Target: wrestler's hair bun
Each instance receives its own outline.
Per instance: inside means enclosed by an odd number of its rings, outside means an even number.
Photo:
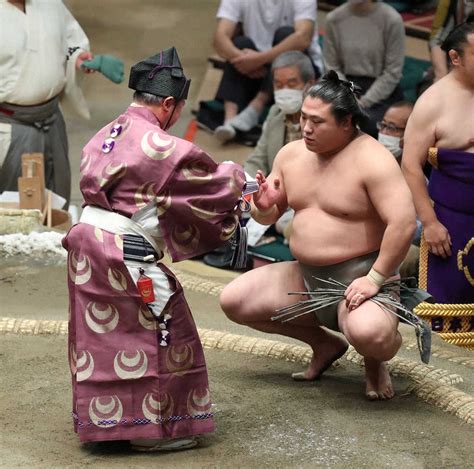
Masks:
[[[336,71],[330,70],[322,76],[322,80],[330,82],[334,84],[343,86],[349,90],[358,98],[362,93],[362,89],[356,84],[352,81],[341,80],[338,75]]]

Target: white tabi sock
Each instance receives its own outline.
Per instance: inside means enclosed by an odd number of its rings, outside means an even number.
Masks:
[[[258,124],[259,115],[256,109],[249,105],[242,111],[236,116],[230,120],[226,123],[231,125],[238,130],[243,131],[241,132],[246,132],[250,130]]]

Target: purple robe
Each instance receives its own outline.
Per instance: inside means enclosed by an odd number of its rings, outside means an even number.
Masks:
[[[431,148],[429,152],[429,160],[433,167],[429,184],[429,193],[434,205],[434,210],[439,221],[448,229],[452,242],[452,255],[446,259],[432,254],[422,247],[424,254],[420,260],[420,283],[427,283],[420,286],[427,290],[435,299],[437,303],[448,304],[459,304],[474,303],[474,154],[462,151],[437,148]],[[422,279],[424,270],[426,270],[426,279]]]
[[[178,438],[210,432],[214,429],[205,360],[195,324],[179,283],[173,273],[160,263],[151,266],[166,280],[171,292],[161,314],[171,317],[168,325],[169,341],[167,346],[160,346],[161,331],[159,323],[142,300],[123,258],[123,236],[80,222],[72,228],[62,242],[68,252],[68,281],[70,300],[69,341],[69,357],[72,376],[74,428],[82,441]],[[98,132],[84,148],[81,163],[81,189],[86,205],[96,206],[132,218],[145,208],[151,209],[159,223],[159,230],[149,233],[174,261],[190,258],[215,248],[231,237],[238,223],[238,213],[234,210],[246,182],[241,166],[230,164],[217,164],[204,152],[191,143],[169,135],[159,128],[157,119],[147,108],[131,105],[124,114]]]

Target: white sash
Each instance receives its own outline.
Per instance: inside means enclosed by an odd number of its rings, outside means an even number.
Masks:
[[[146,239],[153,247],[157,253],[163,255],[162,251],[158,246],[155,240],[140,225],[131,219],[122,215],[94,206],[86,206],[83,210],[80,219],[80,223],[85,223],[116,234],[130,234],[139,235]]]

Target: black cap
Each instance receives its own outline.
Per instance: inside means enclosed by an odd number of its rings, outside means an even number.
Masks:
[[[131,69],[129,83],[129,88],[141,92],[149,93],[157,96],[166,97],[171,96],[179,100],[187,98],[189,88],[191,80],[184,75],[183,69],[177,52],[174,46],[155,55],[137,63]]]

